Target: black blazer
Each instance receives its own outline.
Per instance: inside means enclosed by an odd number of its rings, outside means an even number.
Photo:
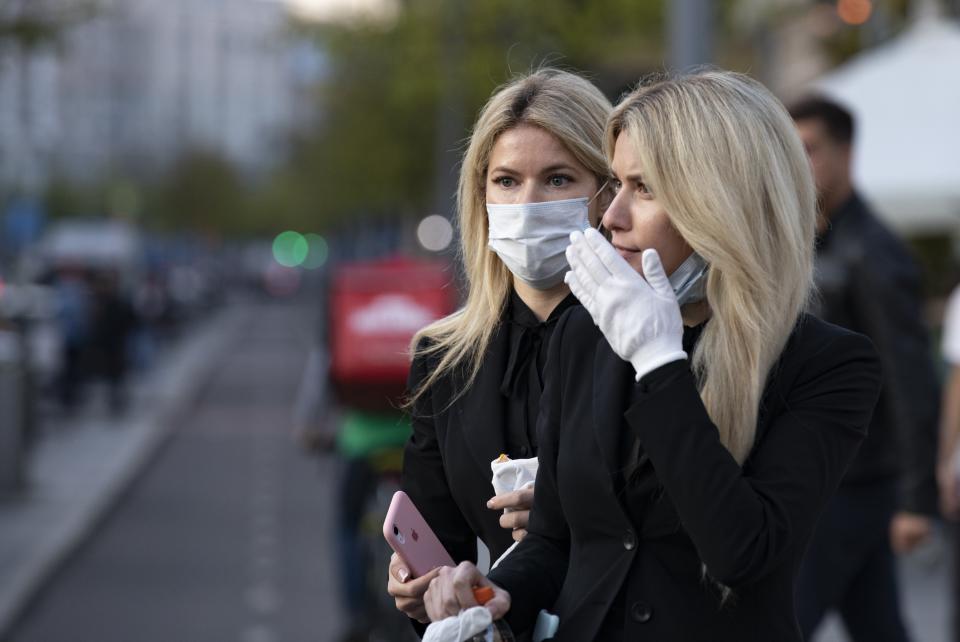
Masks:
[[[507,618],[517,632],[528,629],[540,608],[550,609],[561,617],[557,640],[579,642],[596,639],[605,616],[616,599],[624,606],[623,640],[774,642],[801,641],[794,613],[794,582],[798,566],[822,507],[834,491],[863,438],[880,389],[880,367],[869,339],[808,316],[802,317],[769,378],[761,404],[755,448],[742,469],[723,446],[702,403],[687,362],[675,362],[656,370],[636,385],[632,367],[615,355],[585,310],[575,307],[560,320],[551,344],[540,416],[540,466],[527,538],[489,577],[512,593],[512,606]],[[623,431],[633,431],[653,466],[661,491],[654,499],[614,495],[614,484],[622,460],[618,446]],[[638,520],[627,516],[632,502],[646,502]],[[717,581],[733,590],[724,601]]]
[[[403,465],[402,486],[456,562],[477,560],[477,536],[490,548],[491,561],[496,560],[513,542],[510,532],[499,525],[500,512],[486,508],[486,501],[493,496],[491,461],[505,450],[506,399],[500,392],[509,354],[509,327],[501,322],[494,333],[478,375],[468,390],[451,404],[451,400],[462,387],[462,373],[452,373],[441,378],[417,401],[412,410],[413,433],[405,448]],[[413,390],[432,372],[438,359],[417,357],[412,364],[409,379],[409,389]]]

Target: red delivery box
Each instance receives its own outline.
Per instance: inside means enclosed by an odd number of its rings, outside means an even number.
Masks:
[[[433,321],[453,312],[456,301],[447,264],[437,261],[394,258],[370,262],[344,264],[335,272],[331,288],[331,375],[336,388],[351,398],[364,391],[388,392],[392,396],[399,396],[403,391],[410,363],[410,342],[415,333]]]

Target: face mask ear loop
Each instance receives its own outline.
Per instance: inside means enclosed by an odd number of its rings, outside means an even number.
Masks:
[[[600,194],[608,187],[609,183],[609,179],[604,181],[600,188],[598,190],[588,201],[587,206],[589,207]],[[596,229],[606,236],[605,231],[602,224],[602,215],[596,227]]]

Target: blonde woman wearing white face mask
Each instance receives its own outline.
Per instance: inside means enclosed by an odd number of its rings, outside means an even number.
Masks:
[[[540,467],[526,539],[487,579],[469,564],[441,571],[424,597],[428,613],[435,620],[475,605],[471,587],[490,584],[496,593],[486,607],[519,634],[529,630],[539,609],[552,609],[560,618],[557,642],[640,640],[800,642],[793,592],[798,566],[818,517],[864,437],[879,390],[879,362],[869,340],[803,313],[811,289],[816,208],[812,176],[801,144],[787,111],[758,82],[734,73],[712,72],[654,82],[630,94],[614,111],[606,128],[605,144],[618,192],[602,218],[612,244],[593,230],[573,233],[567,281],[583,305],[566,314],[554,333],[542,402]]]
[[[514,80],[495,92],[477,120],[462,164],[458,196],[462,257],[469,290],[464,308],[425,329],[413,340],[416,347],[409,383],[414,432],[405,450],[402,485],[455,561],[477,561],[477,537],[486,544],[494,561],[524,536],[534,490],[528,489],[493,497],[490,462],[503,452],[514,459],[536,457],[538,446],[535,428],[548,342],[561,313],[578,303],[562,280],[568,268],[565,252],[571,232],[585,229],[597,221],[611,194],[603,189],[607,176],[602,147],[603,126],[612,106],[588,80],[564,71],[545,69]],[[420,622],[427,621],[421,597],[437,571],[415,579],[395,555],[389,569],[388,589],[399,609]]]

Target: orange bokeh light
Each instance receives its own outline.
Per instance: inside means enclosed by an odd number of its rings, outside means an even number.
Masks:
[[[853,25],[860,25],[865,23],[870,17],[872,13],[872,2],[869,0],[839,0],[837,3],[837,14],[843,22]]]

